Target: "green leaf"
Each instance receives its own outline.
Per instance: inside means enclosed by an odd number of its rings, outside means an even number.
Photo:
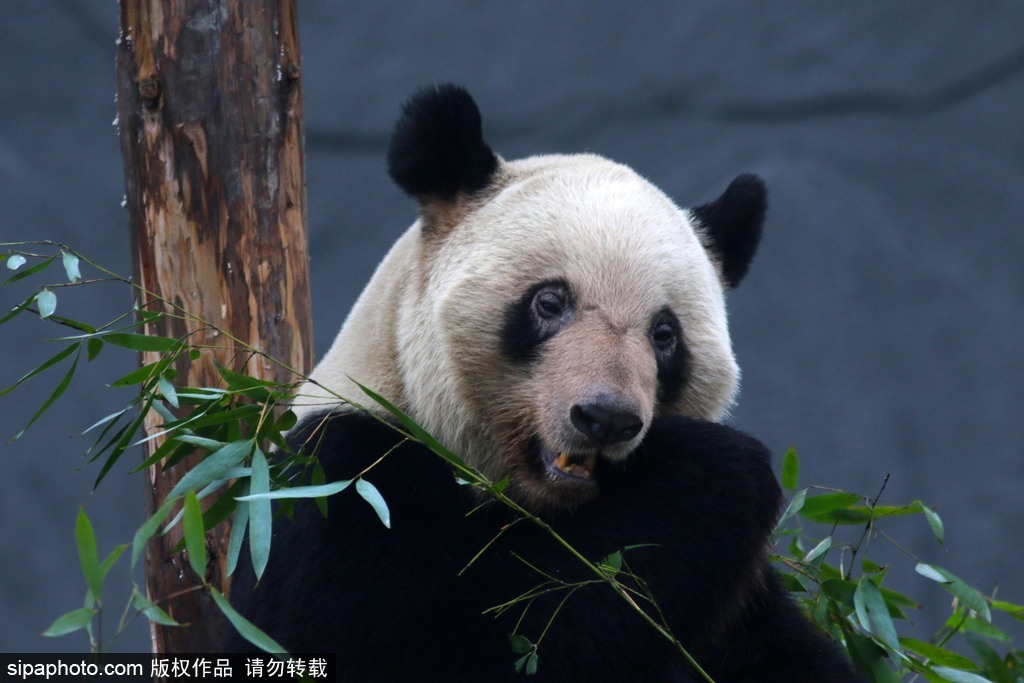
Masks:
[[[54,621],[41,635],[48,637],[57,637],[83,629],[89,626],[96,611],[90,608],[81,608],[63,615]]]
[[[137,590],[134,590],[132,597],[132,603],[135,609],[140,612],[152,622],[158,624],[166,626],[183,626],[179,622],[175,621],[168,613],[146,598]]]
[[[873,683],[900,683],[898,675],[890,667],[887,653],[871,639],[859,632],[848,632],[846,636],[848,653],[859,669],[863,671],[870,672]]]
[[[51,315],[49,320],[71,328],[91,334],[96,332],[95,328],[88,324],[65,317],[55,315]]]
[[[146,382],[162,374],[165,369],[170,365],[170,358],[163,358],[152,363],[149,363],[134,369],[112,382],[110,386],[119,387],[123,387]]]
[[[138,528],[134,534],[131,561],[131,566],[134,568],[140,555],[144,549],[147,542],[157,531],[170,512],[174,503],[175,499],[168,497],[157,511]]]
[[[961,601],[966,607],[974,612],[987,623],[991,623],[991,613],[985,597],[979,592],[945,569],[923,563],[918,563],[914,570],[919,574],[939,583],[949,592]]]
[[[786,452],[783,458],[783,462],[781,478],[781,483],[784,488],[791,490],[796,489],[798,485],[799,473],[799,460],[795,448],[790,447]]]
[[[613,577],[618,574],[622,567],[623,560],[621,551],[616,551],[601,559],[598,563],[598,567],[609,577]]]
[[[26,258],[20,254],[12,254],[7,260],[7,268],[13,271],[18,269],[27,262]]]
[[[205,542],[205,531],[201,506],[195,492],[189,491],[184,502],[183,532],[190,565],[198,577],[205,583],[207,559],[207,552]]]
[[[800,511],[801,516],[811,521],[827,524],[844,523],[861,523],[870,519],[870,515],[863,510],[855,513],[850,510],[854,503],[862,500],[862,496],[846,492],[835,492],[808,497]]]
[[[990,679],[971,673],[958,670],[943,666],[936,666],[932,670],[951,683],[992,683]]]
[[[36,296],[36,300],[39,310],[39,317],[44,319],[49,317],[55,312],[57,303],[56,295],[49,288],[43,288]]]
[[[177,394],[175,387],[166,377],[160,377],[158,381],[158,389],[165,400],[172,406],[177,409],[179,406]]]
[[[168,352],[176,349],[181,344],[178,340],[166,337],[128,333],[111,333],[102,335],[102,339],[108,343],[135,351],[154,352]]]
[[[20,304],[12,309],[0,319],[0,324],[6,323],[25,310],[35,301],[35,293],[32,293],[29,297]]]
[[[286,650],[279,644],[246,619],[233,608],[225,597],[217,589],[210,587],[210,594],[216,604],[242,637],[252,644],[267,652],[281,654],[287,654]]]
[[[883,597],[877,585],[868,577],[861,577],[854,594],[854,606],[859,622],[863,628],[877,637],[888,647],[892,650],[899,650],[899,644],[896,631]]]
[[[249,536],[251,557],[257,581],[259,580],[268,562],[272,536],[272,512],[270,500],[266,499],[259,499],[249,502],[250,510]],[[250,477],[250,493],[258,495],[269,492],[269,468],[266,458],[260,449],[256,448],[253,453],[252,462],[252,473]]]
[[[365,501],[369,503],[376,513],[385,527],[391,529],[389,509],[384,499],[375,486],[363,477],[360,477],[355,484],[355,488],[357,492]]]
[[[777,523],[771,537],[771,545],[774,546],[778,541],[788,521],[801,510],[806,500],[807,490],[806,488],[796,492]]]
[[[244,495],[236,498],[237,501],[245,502],[280,499],[315,498],[334,495],[344,490],[351,484],[353,480],[341,480],[329,484],[293,487],[278,489],[261,493]]]
[[[100,565],[101,576],[105,578],[114,564],[127,548],[128,544],[121,544],[114,549],[103,561]]]
[[[64,377],[48,398],[20,432],[12,438],[12,441],[16,441],[47,411],[66,391],[71,382],[77,367],[79,358],[77,355]],[[79,347],[76,343],[75,348]]]
[[[79,268],[79,260],[77,256],[67,251],[62,250],[61,253],[62,261],[67,277],[70,282],[76,282],[81,279],[81,276]]]
[[[50,368],[57,364],[79,349],[79,343],[72,343],[34,369],[22,377],[13,384],[6,388],[0,391],[0,396],[6,395],[28,380]]]
[[[75,539],[83,577],[89,589],[97,599],[101,598],[103,582],[98,555],[96,540],[92,526],[83,508],[80,507],[75,526]]]
[[[525,673],[527,675],[535,675],[537,670],[538,658],[536,651],[532,651],[515,660],[514,667],[516,673]]]
[[[944,544],[944,526],[942,521],[938,514],[932,509],[925,505],[920,501],[914,501],[914,504],[918,505],[923,513],[936,539],[940,544]]]
[[[208,456],[185,474],[172,489],[168,496],[168,500],[182,496],[191,489],[197,490],[218,479],[223,478],[224,474],[244,460],[249,454],[253,447],[253,443],[249,440],[232,441]]]
[[[510,636],[511,646],[514,653],[519,654],[525,654],[534,651],[536,646],[526,637],[518,634],[514,634]]]
[[[26,270],[12,276],[3,282],[0,286],[8,285],[26,278],[43,270],[53,263],[56,257],[52,256]],[[15,259],[17,255],[8,260],[8,268],[10,266],[11,261]]]
[[[249,503],[245,502],[237,502],[235,516],[232,525],[227,551],[227,573],[230,577],[236,568],[249,519]],[[248,491],[248,482],[244,482],[244,490]]]
[[[805,555],[802,561],[804,563],[810,563],[827,552],[831,548],[832,542],[832,537],[827,537],[821,541],[810,551]]]
[[[87,360],[91,361],[95,359],[103,349],[104,343],[101,338],[90,338],[87,342]]]
[[[211,439],[190,434],[177,434],[172,437],[177,441],[199,447],[205,450],[213,452],[219,450],[225,446],[224,442]]]
[[[967,657],[945,649],[936,645],[911,638],[900,638],[899,642],[904,649],[922,656],[937,665],[952,667],[956,669],[972,671],[978,670],[978,666]]]

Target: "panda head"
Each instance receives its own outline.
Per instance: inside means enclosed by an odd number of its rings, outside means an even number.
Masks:
[[[397,366],[392,384],[409,412],[450,447],[492,479],[509,478],[511,494],[536,511],[567,510],[600,495],[601,468],[628,460],[655,418],[675,413],[714,421],[725,416],[739,380],[726,322],[724,291],[743,279],[758,243],[766,207],[764,183],[754,175],[739,175],[716,201],[684,210],[629,168],[592,155],[539,156],[506,163],[484,143],[479,111],[466,90],[449,85],[419,91],[406,105],[393,133],[388,155],[389,173],[397,184],[420,203],[420,218],[398,248],[403,264],[390,275],[395,332],[391,354],[378,360]]]

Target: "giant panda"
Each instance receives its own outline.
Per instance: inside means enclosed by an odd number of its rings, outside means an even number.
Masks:
[[[389,175],[419,203],[420,216],[386,255],[304,389],[290,446],[316,455],[329,482],[362,475],[380,491],[390,508],[390,530],[351,488],[331,498],[326,518],[310,500],[275,521],[270,561],[259,583],[245,565],[233,580],[232,601],[237,610],[292,652],[335,652],[339,681],[706,681],[661,630],[671,633],[714,681],[841,682],[859,680],[842,655],[792,604],[767,562],[768,542],[782,497],[763,445],[720,422],[734,398],[738,376],[726,322],[724,292],[742,281],[758,243],[766,208],[765,184],[754,175],[741,175],[715,200],[686,211],[628,167],[592,155],[540,156],[509,162],[497,156],[483,140],[479,111],[466,90],[449,85],[424,89],[406,102],[387,151]],[[361,392],[360,383],[388,399],[490,480],[504,482],[506,496],[541,521],[540,525],[457,480],[449,463],[392,428],[387,412]],[[542,524],[591,562],[610,566],[654,624],[586,569]],[[231,652],[253,647],[235,633],[225,647]]]

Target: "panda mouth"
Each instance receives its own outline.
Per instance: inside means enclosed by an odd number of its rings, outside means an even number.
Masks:
[[[581,483],[593,483],[594,471],[597,459],[597,453],[571,453],[566,451],[556,452],[542,444],[540,448],[540,459],[546,472],[555,479],[571,481]]]

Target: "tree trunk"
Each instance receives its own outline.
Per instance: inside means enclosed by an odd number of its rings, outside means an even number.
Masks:
[[[298,371],[308,373],[312,360],[306,232],[302,110],[296,0],[121,0],[117,57],[118,119],[126,181],[126,200],[136,282],[149,292],[230,333]],[[176,620],[191,624],[185,630],[151,625],[154,653],[207,652],[218,648],[226,624],[215,605],[200,585],[184,557],[172,550],[182,536],[174,533],[152,540],[147,547],[147,585],[150,599],[165,607]],[[213,360],[264,379],[292,382],[290,373],[260,358],[237,353],[230,342],[194,323],[166,317],[145,332],[178,338],[195,331],[191,344],[215,347],[195,361],[183,358],[177,367],[180,382],[194,387],[220,384]],[[196,462],[194,458],[165,471],[152,467],[146,480],[146,514],[153,514],[180,476]],[[222,527],[206,536],[210,559],[206,579],[227,590],[225,552],[229,531]],[[143,353],[144,364],[157,359]]]

